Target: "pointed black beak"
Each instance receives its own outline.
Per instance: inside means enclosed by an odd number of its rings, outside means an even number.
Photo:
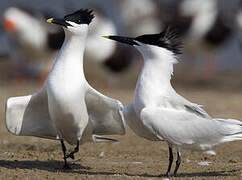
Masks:
[[[63,19],[60,19],[50,18],[46,20],[47,23],[51,23],[59,25],[66,27],[68,26],[72,26],[72,25],[68,23]]]
[[[138,45],[140,44],[136,43],[134,38],[127,37],[117,36],[102,36],[105,38],[117,41],[123,43],[128,44],[133,46],[134,45]]]

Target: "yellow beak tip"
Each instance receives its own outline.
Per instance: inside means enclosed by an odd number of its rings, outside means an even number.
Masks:
[[[108,39],[109,39],[109,36],[101,36]]]
[[[52,18],[50,18],[45,21],[48,23],[52,23],[54,19]]]

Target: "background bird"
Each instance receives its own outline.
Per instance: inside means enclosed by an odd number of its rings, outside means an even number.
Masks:
[[[56,53],[56,52],[61,46],[64,40],[64,31],[59,27],[51,27],[43,21],[47,15],[43,14],[39,11],[32,9],[11,6],[6,10],[3,16],[3,23],[5,31],[8,33],[15,45],[12,51],[14,55],[12,55],[13,59],[17,64],[16,74],[17,78],[21,77],[25,79],[27,75],[36,77],[40,76],[42,82],[48,73],[49,69],[53,62],[52,60]],[[38,70],[38,64],[40,64],[40,68]]]
[[[3,26],[11,41],[12,47],[11,53],[15,55],[10,56],[16,64],[16,72],[17,80],[21,79],[25,79],[32,76],[34,78],[40,76],[41,83],[45,79],[53,62],[52,60],[57,51],[61,46],[64,40],[64,32],[59,26],[51,26],[45,23],[44,19],[53,14],[58,18],[60,13],[58,10],[47,8],[38,8],[32,5],[25,6],[21,5],[14,5],[16,6],[11,6],[5,9],[3,16]],[[114,76],[110,76],[110,81],[114,82],[118,74],[126,70],[131,65],[131,61],[126,57],[131,55],[128,49],[120,48],[116,49],[116,42],[107,42],[100,37],[106,33],[113,34],[117,34],[117,29],[113,19],[107,17],[107,12],[101,7],[92,5],[93,9],[97,12],[96,18],[91,26],[93,27],[89,33],[85,56],[90,62],[90,66],[97,65],[99,69],[103,69],[109,73],[114,74]],[[69,6],[61,10],[61,12],[65,13],[70,11],[76,9],[76,3],[70,3]],[[105,48],[100,52],[100,45]],[[97,53],[93,53],[94,50]],[[122,59],[122,61],[118,60]]]
[[[209,0],[204,1],[198,0],[185,0],[181,1],[175,1],[175,3],[171,3],[165,7],[161,13],[161,17],[163,20],[165,26],[169,26],[176,29],[176,30],[184,39],[184,56],[183,60],[192,66],[195,66],[198,70],[203,72],[204,76],[204,79],[212,79],[219,70],[223,70],[240,61],[240,52],[238,44],[238,34],[235,27],[235,13],[234,13],[237,1],[233,1],[229,6],[225,1]],[[231,59],[230,63],[226,63],[229,55]],[[233,55],[230,53],[233,52]]]

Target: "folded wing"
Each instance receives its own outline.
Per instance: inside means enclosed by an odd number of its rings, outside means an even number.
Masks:
[[[32,95],[16,97],[12,97],[7,100],[6,105],[6,124],[7,128],[12,134],[24,136],[33,136],[46,138],[53,139],[57,139],[57,134],[49,115],[48,106],[48,101],[46,91],[43,89],[40,90]]]
[[[174,96],[172,96],[169,100],[169,101],[173,101],[171,102],[180,105],[178,106],[183,106],[185,110],[191,113],[193,113],[203,118],[212,119],[207,113],[203,108],[202,110],[202,106],[191,102],[186,99],[178,94],[174,91]]]
[[[171,143],[176,145],[191,146],[198,146],[199,148],[212,146],[218,143],[223,141],[224,137],[227,136],[224,132],[228,131],[226,125],[226,129],[223,124],[216,120],[217,119],[204,118],[197,114],[189,111],[183,110],[179,110],[164,108],[145,108],[141,113],[141,119],[146,127],[160,138],[164,139]]]

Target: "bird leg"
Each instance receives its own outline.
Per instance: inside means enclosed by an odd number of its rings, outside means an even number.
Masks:
[[[169,162],[168,169],[166,173],[166,176],[170,177],[168,176],[170,176],[170,172],[173,161],[173,154],[172,149],[169,145]]]
[[[174,176],[178,175],[177,174],[177,170],[178,171],[181,161],[181,153],[179,148],[177,151],[177,159],[175,168],[174,172]]]
[[[66,169],[70,169],[69,165],[67,163],[66,150],[66,148],[63,140],[61,140],[62,152],[63,150],[64,158],[63,156],[64,162],[64,167],[62,168]]]
[[[74,155],[76,153],[79,151],[79,141],[78,139],[77,144],[73,151],[71,152],[69,153],[71,154],[66,155],[66,158],[69,158],[74,159],[75,158]]]

